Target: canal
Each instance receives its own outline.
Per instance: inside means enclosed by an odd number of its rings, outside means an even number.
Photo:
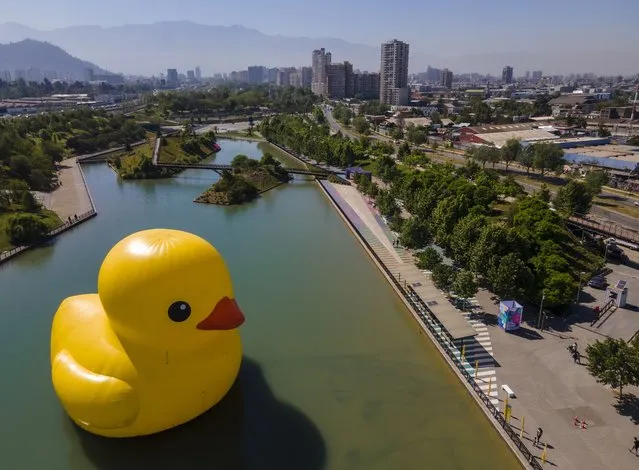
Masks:
[[[196,204],[191,201],[216,180],[211,170],[189,170],[170,180],[119,182],[107,165],[85,165],[86,178],[100,215],[61,237],[53,245],[33,250],[0,267],[0,371],[0,467],[10,469],[240,469],[311,470],[470,469],[515,470],[519,464],[452,372],[417,327],[390,287],[313,182],[300,180],[268,192],[253,203],[239,207],[221,207]],[[59,405],[50,383],[49,338],[52,315],[63,298],[78,293],[95,292],[99,265],[107,252],[118,240],[135,231],[155,227],[189,230],[211,241],[227,260],[234,283],[236,297],[248,320],[241,328],[245,357],[238,382],[222,403],[198,420],[160,435],[132,440],[107,440],[86,434],[71,424]],[[258,158],[262,154],[256,143],[224,141],[216,162],[227,163],[237,152]]]

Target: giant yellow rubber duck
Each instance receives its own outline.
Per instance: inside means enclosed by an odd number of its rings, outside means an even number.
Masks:
[[[130,235],[115,245],[107,255],[99,271],[97,294],[85,294],[67,298],[60,305],[53,320],[51,340],[51,362],[53,386],[66,412],[82,428],[92,433],[109,437],[127,437],[151,434],[185,423],[206,411],[222,399],[235,381],[240,368],[242,349],[238,328],[245,320],[234,299],[230,276],[221,255],[204,239],[186,232],[164,229],[151,229]]]

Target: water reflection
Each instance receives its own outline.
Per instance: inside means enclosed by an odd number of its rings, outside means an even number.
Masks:
[[[258,364],[245,356],[238,380],[224,400],[199,418],[175,429],[151,436],[129,439],[107,439],[87,433],[73,424],[69,419],[65,419],[64,432],[80,440],[81,446],[74,446],[69,463],[71,468],[85,469],[85,456],[99,469],[137,470],[142,469],[208,469],[225,470],[248,469],[299,470],[319,470],[326,467],[326,448],[324,440],[316,426],[299,410],[278,400],[273,394]]]

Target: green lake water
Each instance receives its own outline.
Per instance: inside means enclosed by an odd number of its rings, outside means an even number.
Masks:
[[[521,466],[414,321],[313,181],[298,180],[262,195],[256,202],[236,208],[195,204],[191,201],[217,179],[211,170],[190,170],[171,180],[120,182],[106,164],[84,166],[86,178],[100,215],[57,239],[52,245],[29,252],[0,267],[0,469],[190,469],[357,470],[468,469],[515,470]],[[65,416],[50,383],[49,338],[52,317],[61,300],[72,294],[95,292],[99,265],[112,245],[134,231],[158,227],[188,230],[211,241],[224,256],[233,277],[236,297],[248,320],[241,328],[245,356],[239,380],[224,401],[201,418],[189,424],[149,438],[108,440],[82,433]],[[257,158],[262,154],[256,143],[223,140],[216,161],[226,163],[238,152]]]

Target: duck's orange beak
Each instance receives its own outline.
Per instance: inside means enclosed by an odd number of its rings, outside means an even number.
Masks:
[[[199,323],[196,328],[203,330],[228,330],[238,328],[245,320],[245,318],[234,299],[230,299],[225,297],[219,301],[209,316]]]

